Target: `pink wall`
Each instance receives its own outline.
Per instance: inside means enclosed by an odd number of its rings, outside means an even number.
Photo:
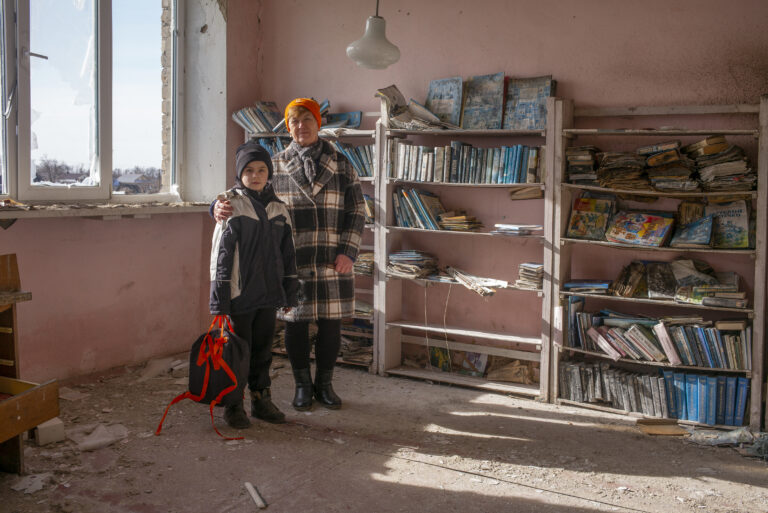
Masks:
[[[201,309],[207,309],[207,293],[203,304],[201,276],[207,281],[207,255],[210,239],[207,214],[154,215],[149,219],[126,219],[114,221],[92,220],[80,218],[22,219],[0,234],[3,253],[17,253],[22,289],[32,293],[32,300],[18,305],[21,378],[37,381],[75,376],[126,364],[141,362],[154,356],[186,351],[202,329]]]
[[[345,57],[345,46],[362,35],[366,18],[374,13],[375,1],[341,0],[326,2],[295,0],[264,3],[262,17],[263,67],[259,70],[263,96],[283,104],[298,94],[330,99],[333,108],[378,110],[378,101],[373,98],[376,89],[396,83],[404,95],[423,102],[430,79],[500,72],[521,77],[551,74],[558,80],[558,94],[584,106],[649,105],[711,103],[756,103],[768,84],[768,36],[764,28],[768,17],[768,3],[762,0],[723,2],[719,0],[651,0],[640,2],[613,2],[602,0],[445,0],[435,1],[383,0],[378,13],[386,19],[388,38],[401,49],[401,60],[386,70],[364,70]]]

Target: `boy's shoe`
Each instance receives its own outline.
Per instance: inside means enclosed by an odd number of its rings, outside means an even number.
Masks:
[[[251,416],[270,423],[278,424],[285,423],[285,416],[276,406],[271,400],[271,392],[269,388],[260,390],[251,391]]]
[[[225,408],[224,419],[229,426],[235,429],[245,429],[250,427],[251,423],[244,409],[242,402],[235,405],[227,405]]]

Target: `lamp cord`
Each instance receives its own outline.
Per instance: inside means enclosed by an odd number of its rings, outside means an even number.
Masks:
[[[379,0],[377,0],[376,5],[376,17],[378,17],[379,7]]]

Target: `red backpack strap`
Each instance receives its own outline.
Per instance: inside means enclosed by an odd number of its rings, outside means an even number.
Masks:
[[[210,365],[208,361],[209,356],[216,371],[221,367],[234,383],[222,391],[210,404],[210,414],[213,427],[216,433],[221,437],[227,440],[239,440],[245,437],[226,437],[219,432],[214,421],[213,409],[221,400],[226,395],[237,388],[237,379],[232,370],[222,358],[224,344],[228,342],[228,338],[224,334],[224,324],[225,320],[229,332],[233,331],[228,317],[224,315],[217,315],[212,322],[204,339],[200,346],[196,362],[198,366],[206,365],[203,387],[200,394],[196,396],[189,391],[184,392],[173,399],[167,406],[154,435],[159,435],[163,424],[171,406],[185,399],[189,399],[199,402],[205,396],[210,378]],[[211,332],[217,324],[220,329],[220,336],[215,339],[211,336]]]

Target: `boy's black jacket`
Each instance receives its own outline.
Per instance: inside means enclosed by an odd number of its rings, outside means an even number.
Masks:
[[[239,315],[250,313],[262,308],[274,308],[298,305],[299,284],[296,271],[295,252],[289,214],[285,205],[277,198],[269,185],[260,193],[238,186],[219,196],[221,200],[229,200],[235,212],[226,222],[217,224],[212,238],[210,313],[215,314]]]

